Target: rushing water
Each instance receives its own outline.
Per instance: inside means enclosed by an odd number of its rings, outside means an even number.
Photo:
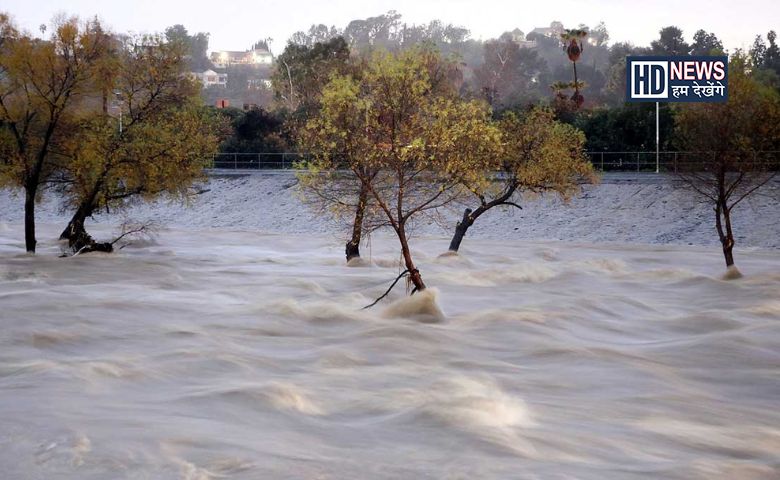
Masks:
[[[57,258],[54,241],[46,243],[37,257],[22,256],[18,227],[0,234],[0,479],[411,479],[432,478],[605,479],[664,478],[780,479],[780,251],[736,251],[745,279],[721,281],[722,261],[716,248],[580,245],[561,243],[506,244],[466,238],[461,256],[439,256],[448,239],[413,239],[413,248],[426,282],[439,291],[388,307],[404,295],[402,282],[385,302],[370,310],[359,309],[381,294],[398,271],[392,238],[376,238],[364,252],[373,264],[350,268],[343,264],[341,242],[331,237],[287,237],[241,232],[164,232],[156,243],[122,249],[118,254]],[[435,313],[438,305],[446,317],[409,315],[416,308]],[[57,231],[51,226],[41,236],[51,238]]]

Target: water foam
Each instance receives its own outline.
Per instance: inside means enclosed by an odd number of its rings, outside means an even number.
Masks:
[[[445,315],[437,302],[438,294],[438,290],[434,288],[429,288],[408,297],[401,298],[392,303],[382,312],[382,316],[386,318],[413,318],[425,322],[436,322],[445,319]]]
[[[458,285],[478,287],[491,287],[505,285],[515,283],[541,283],[554,278],[557,274],[554,270],[544,265],[533,263],[527,263],[514,265],[510,267],[499,267],[474,271],[464,270],[452,271],[438,274],[434,277],[452,285]]]
[[[721,277],[721,279],[726,281],[739,279],[743,277],[743,275],[738,269],[735,265],[730,265],[727,269],[725,273]]]
[[[775,316],[780,317],[780,301],[771,301],[759,305],[747,308],[747,311],[758,315]]]
[[[264,308],[263,311],[269,311],[283,316],[323,323],[337,323],[356,320],[364,320],[367,315],[348,302],[341,303],[329,300],[325,301],[303,302],[294,298],[286,298],[275,302]]]
[[[368,260],[361,257],[354,257],[347,261],[346,266],[354,268],[362,268],[371,266],[371,262]]]
[[[291,411],[313,416],[324,415],[323,409],[312,401],[304,390],[297,386],[289,383],[281,382],[273,382],[266,385],[264,389],[264,395],[268,400],[271,405],[281,410]]]
[[[466,257],[461,253],[452,251],[448,251],[441,254],[433,261],[436,263],[446,265],[461,266],[465,266],[470,267],[474,264]]]
[[[489,442],[524,456],[534,456],[536,451],[532,444],[517,430],[533,427],[535,423],[525,402],[521,399],[507,394],[494,382],[488,379],[453,376],[433,384],[426,392],[426,400],[421,409],[424,413],[453,428],[471,433]]]

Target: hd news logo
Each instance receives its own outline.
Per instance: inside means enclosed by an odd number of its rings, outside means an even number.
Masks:
[[[626,66],[626,102],[726,102],[728,95],[727,81],[728,77],[728,56],[628,56]]]

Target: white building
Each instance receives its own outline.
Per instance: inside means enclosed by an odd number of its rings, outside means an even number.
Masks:
[[[210,59],[217,67],[222,68],[232,65],[238,64],[245,65],[271,65],[273,62],[273,56],[266,48],[256,48],[251,50],[241,51],[216,51],[211,53]]]
[[[205,88],[214,86],[221,87],[227,87],[227,73],[219,73],[212,70],[207,70],[203,72],[191,72],[192,75],[199,80],[200,80],[204,87]]]
[[[549,27],[538,27],[533,29],[528,35],[532,34],[545,36],[550,38],[554,38],[558,39],[565,30],[562,23],[557,21],[553,21]]]

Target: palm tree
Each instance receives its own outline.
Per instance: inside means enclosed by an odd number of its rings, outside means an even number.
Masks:
[[[575,96],[569,97],[569,90],[573,88],[576,92],[585,87],[585,82],[579,81],[576,83],[572,81],[557,81],[549,86],[554,96],[552,104],[553,110],[559,118],[573,118],[572,116],[582,103],[578,104],[573,100]],[[575,93],[581,100],[582,96]]]
[[[556,99],[563,100],[567,98],[567,94],[566,92],[571,86],[571,82],[557,81],[550,85],[550,87]]]
[[[574,102],[578,109],[585,100],[578,90],[581,84],[578,80],[577,75],[576,63],[579,59],[582,53],[583,48],[582,39],[588,35],[587,30],[579,29],[566,29],[561,35],[561,39],[563,43],[563,48],[573,65],[574,77],[573,87],[575,91],[571,98]]]

